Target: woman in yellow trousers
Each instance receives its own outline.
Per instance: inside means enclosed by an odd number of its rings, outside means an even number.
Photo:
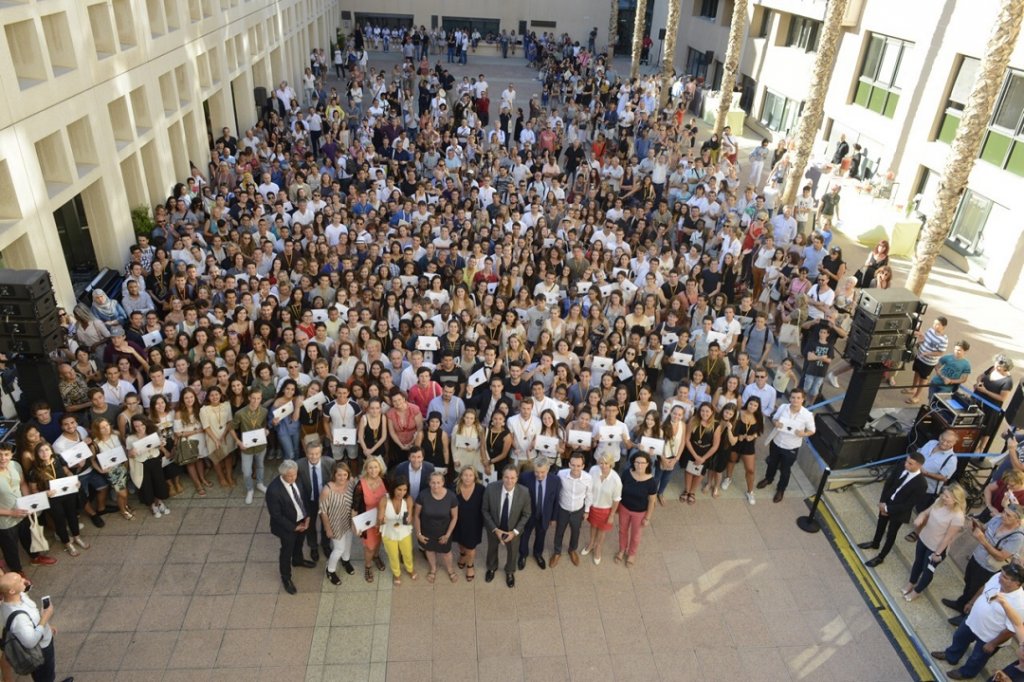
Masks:
[[[412,580],[416,580],[418,576],[414,569],[413,561],[412,522],[412,501],[408,494],[409,488],[407,480],[403,478],[398,480],[392,488],[388,497],[382,499],[378,508],[378,521],[383,543],[393,575],[393,584],[398,587],[401,583],[401,567],[403,563],[407,572]]]

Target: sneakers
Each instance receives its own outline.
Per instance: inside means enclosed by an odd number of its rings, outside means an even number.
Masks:
[[[245,504],[250,505],[251,505],[253,501],[254,493],[252,490],[248,490],[246,494],[245,499]]]
[[[155,504],[151,506],[151,511],[154,517],[159,518],[163,515],[159,505]]]
[[[259,492],[264,493],[267,491],[267,487],[262,482],[258,482],[255,487]]]
[[[160,510],[163,515],[168,515],[171,513],[169,509],[170,508],[167,508],[163,501],[159,501],[158,504]]]
[[[753,492],[748,492],[744,495],[746,495],[747,502],[751,505],[755,505],[756,503],[755,497]]]
[[[833,374],[829,373],[826,377],[826,379],[830,385],[834,388],[839,388],[839,383],[837,379]]]
[[[721,486],[721,490],[724,491],[728,489],[731,484],[732,479],[730,478],[732,477],[725,477],[722,481]]]

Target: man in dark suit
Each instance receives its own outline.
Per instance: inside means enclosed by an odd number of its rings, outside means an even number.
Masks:
[[[428,487],[430,477],[434,470],[434,465],[424,461],[423,448],[414,445],[409,452],[407,461],[399,463],[396,467],[394,473],[394,480],[405,478],[409,483],[409,493],[413,501],[417,499],[419,492]]]
[[[471,399],[470,406],[474,407],[480,416],[481,423],[489,426],[491,416],[503,404],[506,408],[506,415],[511,414],[513,410],[512,402],[504,393],[505,386],[504,379],[499,375],[492,375],[489,382],[489,391],[477,390]]]
[[[295,594],[297,590],[291,578],[291,570],[293,566],[311,568],[317,564],[304,558],[302,550],[302,538],[309,526],[309,518],[298,483],[298,466],[294,461],[284,460],[279,467],[279,476],[271,482],[265,494],[265,502],[269,513],[271,533],[280,540],[279,568],[281,577],[285,590],[290,594]]]
[[[545,570],[546,564],[543,555],[546,533],[549,526],[555,523],[561,482],[557,476],[549,476],[550,464],[542,459],[535,463],[534,470],[524,472],[520,480],[520,485],[529,491],[532,511],[520,540],[519,549],[518,570],[524,569],[530,545],[530,536],[535,533],[533,545],[533,555],[539,567]]]
[[[908,456],[902,469],[894,467],[885,481],[879,503],[879,515],[874,538],[870,541],[857,544],[862,549],[878,549],[885,534],[885,541],[878,555],[872,559],[865,562],[865,566],[872,567],[880,565],[891,550],[894,544],[902,524],[909,522],[914,508],[927,493],[927,478],[921,475],[921,468],[924,462],[924,456],[915,451]]]
[[[328,456],[323,456],[321,444],[317,443],[306,445],[306,458],[298,460],[298,474],[302,495],[309,521],[309,527],[305,534],[306,540],[310,547],[312,561],[317,562],[319,558],[318,543],[318,525],[320,544],[323,548],[325,556],[330,556],[330,544],[322,525],[319,521],[319,505],[320,495],[325,485],[331,478],[335,460]]]
[[[500,545],[506,545],[506,559],[505,563],[506,583],[510,588],[515,586],[514,573],[516,569],[518,546],[515,541],[523,532],[531,513],[530,493],[525,487],[517,484],[518,473],[515,467],[510,465],[504,469],[502,480],[490,484],[485,491],[482,512],[484,524],[488,537],[485,582],[493,581],[498,565],[498,554]]]

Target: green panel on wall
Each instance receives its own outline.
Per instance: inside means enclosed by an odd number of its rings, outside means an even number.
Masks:
[[[981,159],[1002,168],[1008,151],[1012,141],[1010,137],[991,131],[990,131],[984,144],[981,154]]]
[[[886,90],[873,86],[868,105],[868,109],[882,115],[888,93]]]
[[[1020,176],[1024,176],[1024,143],[1017,141],[1013,145],[1007,165],[1007,170]]]
[[[884,108],[883,115],[889,118],[893,118],[899,99],[899,94],[890,92]]]
[[[950,144],[954,138],[960,121],[959,117],[951,113],[946,113],[943,118],[941,126],[937,138],[940,141]]]
[[[861,81],[858,85],[854,101],[858,105],[867,108],[870,95],[871,87],[870,85]]]

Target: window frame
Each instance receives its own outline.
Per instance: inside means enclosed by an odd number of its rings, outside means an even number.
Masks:
[[[913,42],[879,33],[868,33],[864,53],[860,61],[853,99],[853,103],[886,118],[893,119],[902,93],[902,88],[899,84],[901,69],[909,52],[914,46]],[[888,77],[880,79],[883,68],[891,67]],[[890,60],[891,50],[896,50],[894,59]],[[879,45],[878,53],[874,52],[874,45]]]
[[[823,22],[811,18],[798,15],[792,15],[790,21],[784,45],[788,47],[794,47],[802,49],[806,52],[816,52],[819,44]]]

